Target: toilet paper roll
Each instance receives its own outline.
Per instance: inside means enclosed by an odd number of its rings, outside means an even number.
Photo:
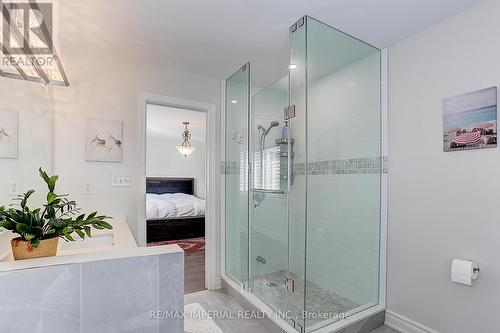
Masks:
[[[452,281],[458,283],[471,286],[473,280],[477,279],[478,275],[478,266],[475,262],[468,260],[454,259],[452,263],[451,272],[451,277]]]

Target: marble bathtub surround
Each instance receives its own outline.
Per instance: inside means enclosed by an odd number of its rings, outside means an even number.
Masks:
[[[0,284],[12,286],[0,294],[0,312],[1,332],[18,332],[20,322],[24,331],[43,333],[114,333],[183,332],[183,319],[153,319],[151,312],[183,311],[183,289],[184,253],[177,245],[170,245],[155,248],[135,248],[98,253],[90,253],[71,256],[29,260],[35,262],[31,268],[15,269],[7,269],[9,263],[0,263]]]

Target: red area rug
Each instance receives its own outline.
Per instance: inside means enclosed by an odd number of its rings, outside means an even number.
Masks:
[[[183,249],[186,255],[198,253],[205,251],[205,238],[204,237],[200,238],[195,238],[182,240],[178,240],[158,242],[147,243],[147,247],[158,246],[176,244]]]

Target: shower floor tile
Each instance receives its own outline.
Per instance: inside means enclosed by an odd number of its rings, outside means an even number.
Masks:
[[[284,277],[285,271],[278,271],[272,273],[256,276],[254,281],[253,292],[265,302],[279,311],[288,311],[288,314],[296,318],[302,318],[304,309],[304,280],[291,272],[290,276],[295,282],[295,291],[292,293],[287,293],[284,284]],[[307,280],[306,285],[306,300],[305,304],[308,317],[306,324],[308,327],[319,323],[326,320],[320,316],[318,319],[318,314],[325,314],[332,318],[337,315],[342,314],[359,306],[354,302],[338,295],[332,291],[321,287]]]

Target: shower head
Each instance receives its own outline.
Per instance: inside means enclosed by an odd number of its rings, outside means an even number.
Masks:
[[[279,122],[277,121],[272,121],[270,125],[266,131],[265,129],[265,135],[267,136],[272,128],[277,127],[279,126]]]
[[[257,127],[258,130],[260,134],[260,147],[261,157],[262,159],[262,155],[263,149],[264,151],[266,137],[269,133],[272,128],[280,126],[278,121],[273,121],[269,124],[271,125],[266,129],[261,125],[259,124]],[[261,166],[263,165],[261,160]]]

